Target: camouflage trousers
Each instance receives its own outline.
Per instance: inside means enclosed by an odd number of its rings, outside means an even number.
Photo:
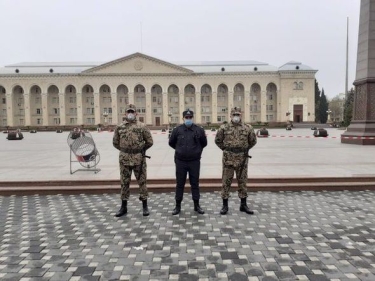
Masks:
[[[132,172],[133,170],[139,186],[139,194],[140,192],[139,199],[142,200],[147,200],[148,196],[147,185],[146,187],[147,171],[147,165],[145,160],[143,164],[144,165],[129,166],[123,165],[122,166],[120,162],[120,170],[121,192],[121,200],[129,200],[130,194],[130,184]],[[142,168],[141,172],[140,168]]]
[[[222,199],[228,199],[230,196],[230,189],[234,175],[234,172],[236,172],[236,176],[238,184],[238,194],[239,198],[247,198],[247,166],[248,168],[247,161],[246,162],[244,166],[238,166],[234,167],[234,166],[223,165],[222,172],[222,188],[221,195]]]

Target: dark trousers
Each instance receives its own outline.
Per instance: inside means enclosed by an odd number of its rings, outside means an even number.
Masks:
[[[176,169],[176,182],[177,180],[176,189],[176,193],[175,200],[183,200],[184,187],[186,182],[187,175],[189,172],[189,179],[191,187],[192,197],[193,200],[199,200],[200,196],[199,187],[200,162],[200,160],[185,161],[175,159]]]

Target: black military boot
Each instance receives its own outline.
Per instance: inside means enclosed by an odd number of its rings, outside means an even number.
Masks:
[[[228,211],[228,199],[223,199],[223,204],[222,208],[220,212],[221,215],[226,215]]]
[[[172,213],[172,215],[176,215],[180,213],[181,209],[181,204],[182,200],[176,200],[176,205]]]
[[[120,217],[126,214],[127,212],[127,200],[122,200],[122,204],[120,209],[115,215],[116,217]]]
[[[194,211],[195,211],[200,214],[204,214],[204,210],[200,207],[199,202],[199,200],[194,200]]]
[[[241,212],[246,212],[248,214],[254,214],[254,212],[248,208],[246,201],[246,198],[241,198],[241,202],[240,209]]]
[[[143,205],[143,216],[149,216],[149,212],[147,202],[147,200],[144,200],[142,201]]]

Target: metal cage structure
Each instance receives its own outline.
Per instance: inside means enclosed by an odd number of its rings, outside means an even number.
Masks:
[[[100,161],[100,155],[97,149],[94,141],[91,134],[88,132],[84,132],[80,130],[75,130],[70,132],[67,139],[67,142],[70,148],[70,175],[78,171],[90,171],[96,174],[101,170],[97,166]],[[80,168],[73,171],[73,167],[72,163],[79,163],[84,169]]]

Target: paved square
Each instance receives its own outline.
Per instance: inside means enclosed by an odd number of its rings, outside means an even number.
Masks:
[[[349,191],[340,192],[250,192],[248,203],[255,211],[255,215],[251,216],[239,212],[239,200],[235,192],[229,200],[230,213],[225,216],[220,216],[221,200],[218,192],[202,193],[201,204],[207,213],[199,216],[194,212],[191,195],[186,192],[180,216],[171,216],[174,205],[174,193],[151,194],[150,205],[151,216],[142,217],[141,204],[136,195],[131,196],[128,215],[118,219],[113,216],[119,206],[119,195],[108,194],[94,195],[13,196],[0,198],[0,280],[180,280],[368,280],[375,281],[375,191]]]

